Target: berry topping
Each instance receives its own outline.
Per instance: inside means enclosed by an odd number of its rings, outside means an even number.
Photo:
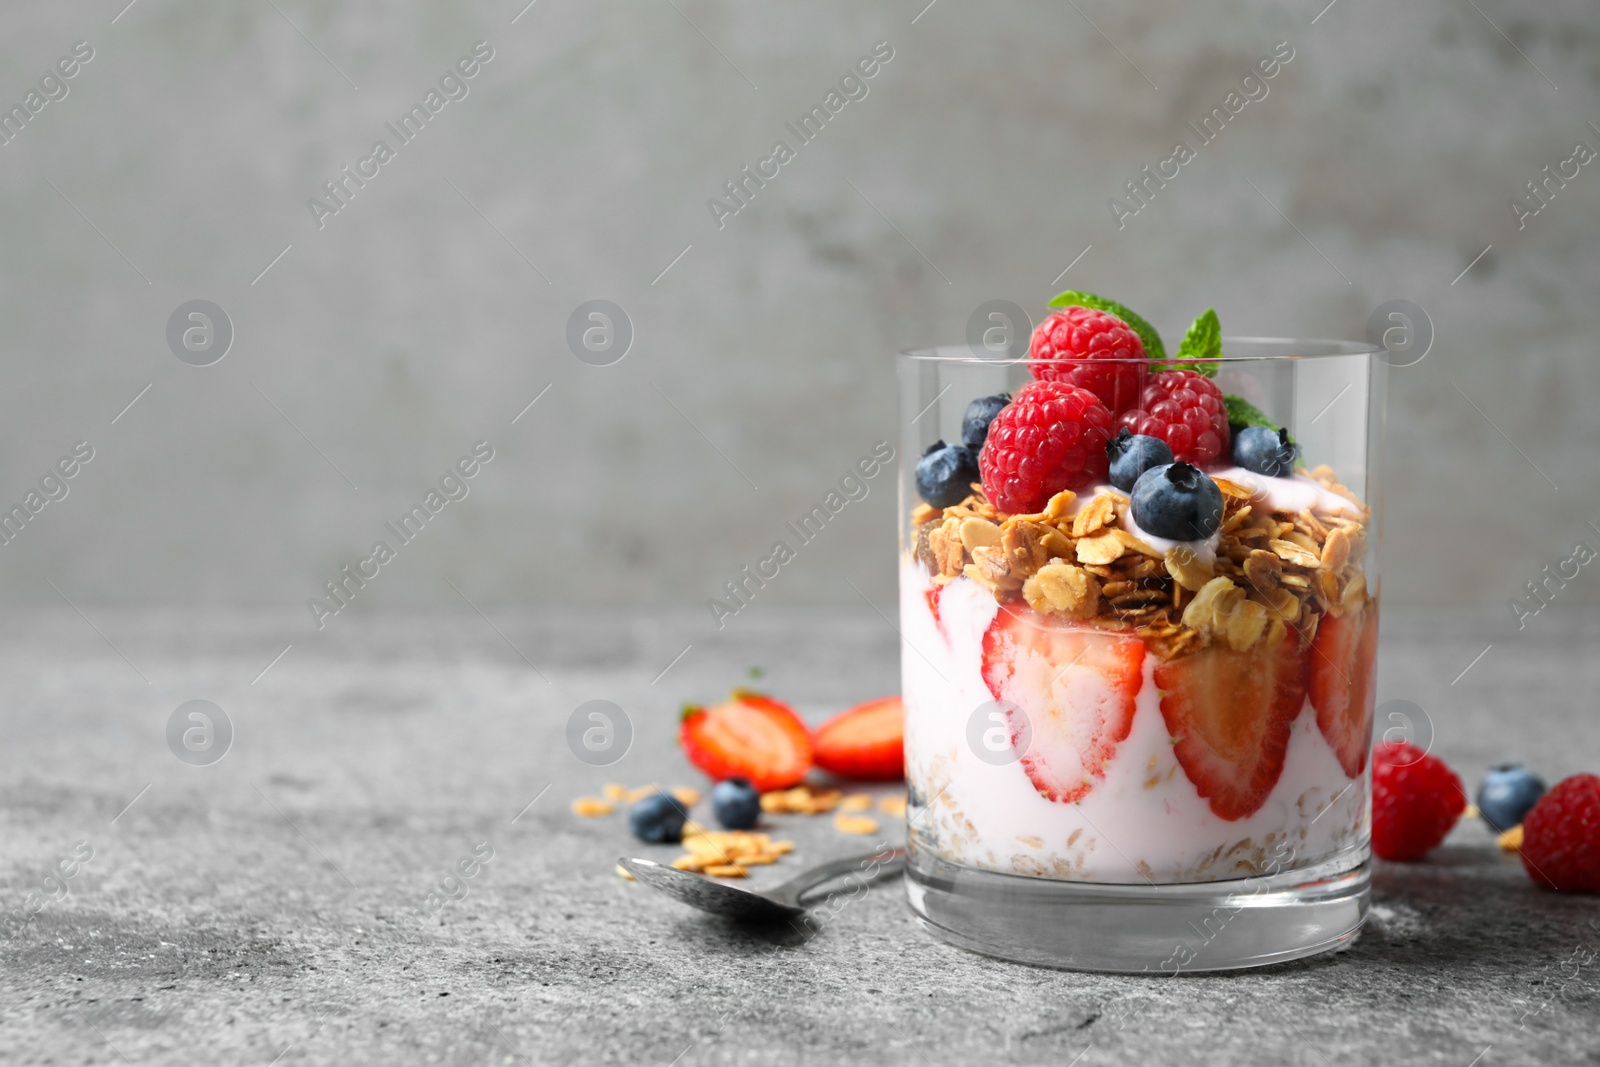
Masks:
[[[1003,393],[990,396],[976,398],[970,402],[965,412],[962,425],[962,440],[964,445],[976,455],[987,438],[989,427],[994,418],[1012,399],[1010,395]]]
[[[1074,803],[1087,794],[1130,731],[1141,684],[1145,647],[1142,639],[1058,624],[1022,605],[1001,610],[983,637],[982,677],[996,700],[1004,702],[1014,745],[1027,727],[1032,738],[1019,764],[1042,797],[1062,803]]]
[[[1561,780],[1529,811],[1523,823],[1522,861],[1530,877],[1541,886],[1562,891],[1600,892],[1600,775],[1580,774]]]
[[[858,779],[901,779],[904,773],[904,715],[901,697],[893,696],[862,703],[830,719],[817,729],[813,738],[816,765],[839,776]]]
[[[1139,335],[1122,319],[1106,311],[1072,305],[1052,312],[1032,333],[1028,361],[1035,378],[1079,386],[1092,392],[1115,414],[1136,404],[1150,367]]]
[[[684,824],[687,818],[687,811],[680,801],[669,793],[654,793],[636,802],[629,810],[629,822],[632,833],[641,840],[653,843],[676,843],[681,840]]]
[[[1465,790],[1456,774],[1441,760],[1406,742],[1395,741],[1378,744],[1372,751],[1372,844],[1374,852],[1384,859],[1400,861],[1419,860],[1443,841],[1467,805]]]
[[[1160,707],[1179,765],[1218,818],[1231,821],[1247,817],[1261,808],[1282,775],[1292,724],[1303,706],[1306,690],[1306,657],[1299,649],[1297,635],[1291,630],[1276,648],[1264,641],[1241,653],[1221,643],[1158,665],[1152,676],[1161,693]]]
[[[1104,445],[1111,435],[1111,414],[1097,396],[1088,390],[1053,381],[1042,380],[1028,383],[993,420],[979,458],[983,489],[991,503],[1006,513],[1038,512],[1057,491],[1093,484],[1108,469]]]
[[[1476,802],[1484,822],[1497,832],[1506,831],[1522,823],[1526,815],[1546,792],[1545,782],[1518,764],[1503,764],[1491,768],[1479,786]]]
[[[1323,616],[1311,648],[1309,698],[1316,712],[1318,726],[1348,776],[1354,778],[1364,769],[1370,747],[1375,690],[1374,677],[1378,624],[1375,606],[1337,616]]]
[[[1178,460],[1199,465],[1213,463],[1227,451],[1229,436],[1228,419],[1222,393],[1212,380],[1191,370],[1172,370],[1153,374],[1144,385],[1136,408],[1121,412],[1118,423],[1134,433],[1159,437],[1167,443]]]
[[[812,748],[809,730],[790,707],[765,696],[737,689],[727,702],[709,707],[685,707],[680,726],[680,742],[689,760],[715,781],[736,777],[748,780],[761,792],[797,785],[812,765]]]
[[[1204,540],[1216,532],[1222,523],[1223,501],[1221,491],[1214,481],[1193,465],[1182,461],[1150,468],[1139,477],[1131,492],[1131,510],[1134,521],[1144,531],[1157,537],[1178,541]]]
[[[930,446],[918,461],[915,472],[916,485],[920,495],[933,507],[944,508],[957,504],[971,494],[971,484],[980,480],[979,468],[974,453],[960,445],[948,445],[940,439]]]
[[[1052,308],[1079,306],[1107,311],[1119,318],[1137,333],[1143,345],[1146,357],[1159,362],[1166,360],[1166,352],[1160,335],[1150,323],[1127,306],[1095,294],[1078,291],[1064,291],[1050,300],[1048,306]]]
[[[1260,474],[1275,477],[1287,477],[1293,473],[1294,464],[1299,455],[1299,446],[1292,442],[1286,430],[1281,428],[1275,430],[1261,426],[1245,426],[1233,437],[1232,458],[1235,465]]]
[[[1109,462],[1109,481],[1117,488],[1129,493],[1140,476],[1150,468],[1175,462],[1173,453],[1164,441],[1156,437],[1132,434],[1126,427],[1121,427],[1116,437],[1107,442],[1106,449]]]
[[[720,824],[727,830],[749,830],[755,826],[761,813],[760,795],[748,780],[741,778],[729,778],[715,784],[711,791],[711,801],[714,815]]]

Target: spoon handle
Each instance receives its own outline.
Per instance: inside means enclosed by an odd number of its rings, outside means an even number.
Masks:
[[[899,872],[904,864],[905,850],[902,846],[834,860],[810,869],[768,891],[766,895],[792,905],[799,906],[803,897],[824,884],[853,873],[862,875],[862,882],[868,882],[882,876]]]

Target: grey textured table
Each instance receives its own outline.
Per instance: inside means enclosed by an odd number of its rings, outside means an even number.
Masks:
[[[351,614],[317,636],[283,616],[90,613],[102,635],[71,611],[12,620],[4,633],[0,904],[14,912],[80,841],[94,851],[54,900],[0,944],[0,1061],[63,1063],[675,1063],[1221,1062],[1274,1064],[1595,1062],[1600,1056],[1600,911],[1596,898],[1540,892],[1479,824],[1464,824],[1425,865],[1378,865],[1373,922],[1349,951],[1259,972],[1170,980],[1048,972],[967,955],[929,939],[913,925],[896,882],[855,901],[815,937],[754,935],[681,908],[612,873],[618,853],[676,854],[630,844],[622,818],[577,819],[568,804],[609,781],[701,784],[672,743],[679,703],[718,695],[757,664],[767,685],[811,717],[896,686],[896,635],[879,614],[799,614],[751,610],[714,636],[698,616],[546,615],[401,619]],[[1595,618],[1541,618],[1515,638],[1500,618],[1404,618],[1386,617],[1379,699],[1409,698],[1426,711],[1439,751],[1474,784],[1482,767],[1510,752],[1554,776],[1600,767]],[[590,769],[570,755],[563,737],[569,711],[596,697],[627,708],[637,731],[631,753],[611,769]],[[174,707],[196,697],[217,702],[237,731],[230,753],[211,767],[185,766],[169,750],[163,733]],[[791,816],[783,826],[801,847],[786,869],[860,849],[826,820]],[[482,841],[494,851],[463,897],[426,920],[428,892]]]

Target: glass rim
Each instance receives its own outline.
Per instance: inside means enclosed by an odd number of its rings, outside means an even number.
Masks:
[[[1170,354],[1161,362],[1169,364],[1202,363],[1248,363],[1269,360],[1312,360],[1354,356],[1371,356],[1385,351],[1382,345],[1330,338],[1244,337],[1223,337],[1224,354],[1214,359],[1198,360],[1179,359]],[[988,364],[1001,366],[1020,363],[1070,364],[1080,361],[1071,359],[1030,360],[1027,356],[1001,358],[993,355],[978,355],[973,345],[956,344],[902,350],[897,355],[897,359],[914,362]],[[1151,356],[1122,359],[1098,359],[1094,362],[1110,364],[1151,362]],[[1240,353],[1237,349],[1252,347],[1269,350],[1248,354]],[[1236,351],[1228,352],[1231,345]]]

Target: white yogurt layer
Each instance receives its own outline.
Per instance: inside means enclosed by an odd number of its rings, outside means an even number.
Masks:
[[[1130,507],[1125,514],[1121,524],[1123,529],[1160,552],[1164,555],[1175,547],[1182,546],[1188,547],[1197,560],[1207,564],[1214,563],[1220,539],[1220,530],[1205,539],[1184,541],[1165,538],[1150,533],[1142,529],[1134,519]]]
[[[905,704],[907,776],[914,802],[907,818],[918,846],[955,863],[983,869],[1061,879],[1115,883],[1212,881],[1320,863],[1361,840],[1367,831],[1367,788],[1346,776],[1318,728],[1309,702],[1294,721],[1282,775],[1260,810],[1233,822],[1216,816],[1178,764],[1159,708],[1160,696],[1152,676],[1159,657],[1148,652],[1130,733],[1104,767],[1104,776],[1075,804],[1058,803],[1038,794],[1019,761],[996,766],[980,758],[968,741],[974,713],[995,700],[982,677],[982,639],[999,608],[990,591],[967,578],[956,578],[939,594],[937,623],[928,604],[929,576],[911,560],[902,566],[903,695]]]
[[[1249,488],[1252,493],[1252,504],[1265,510],[1294,513],[1305,511],[1321,514],[1359,514],[1359,507],[1347,498],[1329,490],[1313,479],[1301,474],[1295,474],[1289,477],[1274,477],[1261,474],[1236,466],[1206,471],[1214,479],[1224,479]]]

